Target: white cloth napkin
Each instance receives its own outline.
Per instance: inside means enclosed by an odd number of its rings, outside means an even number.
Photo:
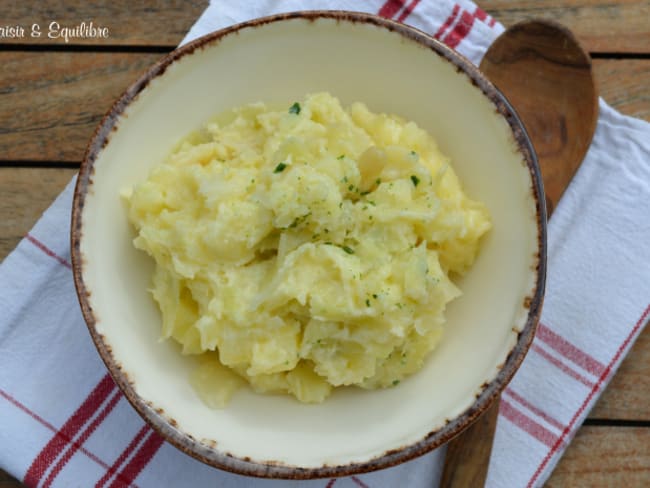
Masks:
[[[444,448],[395,468],[341,479],[293,482],[252,479],[223,472],[199,463],[167,444],[140,419],[111,381],[91,342],[77,304],[70,269],[68,232],[72,193],[72,182],[0,267],[0,466],[30,486],[167,487],[371,487],[428,487],[437,485]],[[619,114],[601,101],[599,122],[591,150],[549,224],[548,282],[542,322],[528,357],[503,395],[488,482],[489,487],[540,486],[546,479],[646,322],[650,309],[650,124]],[[302,9],[351,9],[377,13],[415,26],[449,44],[476,63],[503,27],[469,1],[402,0],[256,1],[213,1],[183,42],[215,29],[265,14]]]

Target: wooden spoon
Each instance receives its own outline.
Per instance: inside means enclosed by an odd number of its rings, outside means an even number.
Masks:
[[[549,216],[581,163],[592,140],[598,116],[598,97],[589,54],[583,49],[570,31],[559,23],[543,20],[532,20],[519,23],[506,30],[489,48],[480,65],[481,70],[501,91],[515,108],[531,139],[537,155],[543,178]],[[482,487],[485,483],[499,408],[498,399],[476,422],[449,443],[440,488]]]

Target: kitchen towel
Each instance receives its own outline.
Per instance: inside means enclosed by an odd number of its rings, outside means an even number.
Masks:
[[[141,420],[113,383],[93,346],[79,310],[70,270],[69,225],[74,180],[0,266],[0,466],[30,486],[49,487],[282,487],[430,487],[438,483],[445,447],[408,463],[374,473],[329,480],[301,481],[258,480],[220,471],[199,463],[166,443]],[[650,312],[650,188],[650,124],[620,114],[600,100],[600,115],[594,141],[579,172],[558,206],[549,225],[547,292],[543,314],[536,338],[522,366],[503,394],[487,485],[494,488],[539,486],[545,481],[643,327]],[[341,9],[366,11],[412,25],[448,44],[476,64],[503,27],[471,1],[421,0],[240,1],[213,0],[183,42],[220,28],[263,15],[304,9]]]

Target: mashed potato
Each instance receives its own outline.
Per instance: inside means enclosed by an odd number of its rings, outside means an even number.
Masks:
[[[153,169],[148,179],[127,192],[128,216],[137,231],[134,246],[147,252],[156,261],[152,292],[162,312],[162,336],[179,342],[185,354],[204,355],[191,381],[205,402],[220,407],[244,379],[258,392],[287,392],[303,402],[322,402],[335,386],[354,385],[365,388],[392,387],[421,367],[426,356],[442,339],[445,305],[461,294],[449,277],[464,273],[476,257],[480,238],[491,226],[485,206],[466,197],[447,157],[440,153],[434,139],[419,127],[396,116],[372,113],[360,102],[344,110],[337,99],[326,93],[319,93],[276,111],[261,103],[247,105],[220,116],[182,142],[163,163]]]

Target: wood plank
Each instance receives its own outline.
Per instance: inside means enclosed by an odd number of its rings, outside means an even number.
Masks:
[[[616,59],[594,59],[593,65],[598,87],[602,96],[607,102],[618,110],[625,114],[645,119],[650,121],[650,60]],[[645,20],[650,26],[650,12]]]
[[[159,59],[161,55],[137,53],[21,52],[0,52],[0,59],[3,69],[0,73],[0,158],[7,160],[65,161],[78,162],[82,159],[85,148],[96,126],[113,102],[138,76]],[[604,98],[616,108],[627,114],[650,120],[650,59],[627,60],[595,60],[594,64],[599,88]]]
[[[650,327],[647,326],[641,334],[627,356],[622,363],[618,371],[588,417],[597,419],[650,420]]]
[[[0,168],[0,232],[0,261],[4,259],[9,252],[14,249],[20,240],[33,226],[41,215],[49,206],[70,180],[76,171],[72,169],[54,168]]]
[[[2,43],[54,44],[65,45],[65,40],[57,37],[48,39],[50,22],[57,22],[61,28],[74,28],[83,22],[88,25],[92,22],[94,27],[106,27],[108,31],[108,38],[76,38],[70,40],[69,44],[121,45],[138,45],[142,46],[155,45],[176,46],[208,5],[208,0],[150,0],[146,2],[135,2],[127,0],[113,0],[109,2],[88,2],[84,0],[54,1],[29,0],[17,2],[4,2],[2,14],[2,26],[20,26],[25,30],[24,37],[8,38],[0,39]],[[40,25],[41,37],[31,37],[31,28],[34,23]],[[51,35],[56,35],[56,31],[61,29],[54,28]]]
[[[549,488],[562,487],[587,487],[594,488],[617,487],[650,487],[650,428],[602,427],[584,426],[580,430],[562,458],[545,486]]]
[[[23,486],[19,481],[12,477],[7,473],[0,469],[0,488],[22,488]]]
[[[87,144],[96,126],[118,96],[148,68],[160,58],[160,54],[125,53],[33,52],[0,52],[0,64],[4,67],[0,72],[0,156],[4,160],[68,161],[79,162],[82,158]]]
[[[590,52],[625,52],[646,53],[650,52],[650,0],[619,0],[615,2],[608,0],[479,0],[479,5],[496,19],[507,26],[522,20],[533,18],[546,18],[558,21],[570,28]]]

